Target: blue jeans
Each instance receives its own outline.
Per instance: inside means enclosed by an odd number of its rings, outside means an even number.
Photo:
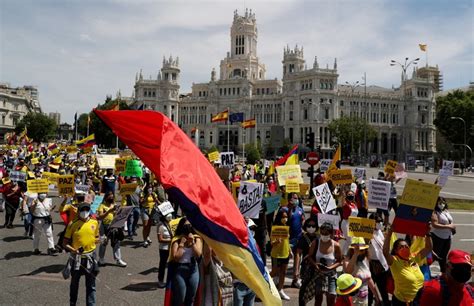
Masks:
[[[76,305],[78,296],[79,284],[80,279],[83,274],[85,276],[86,290],[86,306],[94,306],[96,303],[96,278],[94,274],[88,271],[85,267],[87,267],[87,259],[81,259],[81,265],[79,270],[74,270],[74,268],[71,269],[71,273],[70,296],[70,305]]]
[[[136,233],[136,230],[140,215],[140,208],[138,207],[134,207],[131,214],[128,217],[127,222],[127,226],[128,236],[132,236],[135,231]]]
[[[175,274],[172,280],[173,281],[172,288],[173,297],[172,298],[172,304],[175,306],[191,306],[193,305],[199,282],[200,277],[199,272],[198,266],[194,261],[193,263],[187,264],[178,263],[177,265]]]
[[[244,284],[240,282],[239,282],[235,284],[234,283],[233,302],[233,306],[253,306],[256,295],[253,291]]]
[[[26,232],[28,236],[32,236],[33,232],[32,214],[30,213],[26,213],[23,218],[25,231]]]

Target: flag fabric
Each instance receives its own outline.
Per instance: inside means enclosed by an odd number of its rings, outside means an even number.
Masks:
[[[51,151],[57,148],[58,147],[56,143],[49,143],[47,148],[50,152]]]
[[[227,110],[222,112],[221,112],[217,114],[214,116],[212,116],[211,121],[212,122],[226,121],[228,119],[229,115],[229,111]]]
[[[427,44],[419,44],[419,46],[420,50],[426,52],[427,50]]]
[[[329,166],[327,171],[325,173],[329,175],[333,171],[338,169],[337,163],[341,160],[341,145],[339,144],[334,155],[330,165]]]
[[[290,165],[295,164],[295,157],[297,162],[298,158],[298,154],[297,153],[298,149],[298,145],[294,145],[292,149],[284,156],[280,159],[275,162],[274,165],[275,169],[277,166],[286,165]],[[290,163],[287,164],[287,162],[290,158]],[[295,155],[296,155],[296,157],[292,156]]]
[[[246,120],[242,122],[241,127],[245,129],[248,128],[255,128],[256,124],[256,119],[248,119],[250,120]]]
[[[243,122],[244,120],[244,113],[242,112],[238,113],[231,113],[229,117],[229,120],[231,124],[235,123],[236,122]]]
[[[78,141],[76,141],[76,143],[77,147],[81,149],[89,147],[92,147],[95,143],[95,135],[93,134],[89,135],[89,136]]]
[[[270,287],[271,280],[257,249],[256,244],[242,216],[231,195],[222,183],[212,166],[187,135],[173,122],[160,112],[150,111],[132,111],[128,110],[117,112],[95,110],[95,112],[113,131],[143,162],[161,182],[173,203],[178,203],[196,231],[215,252],[219,258],[230,271],[258,295],[265,305],[282,305],[281,300],[277,294],[272,294]]]

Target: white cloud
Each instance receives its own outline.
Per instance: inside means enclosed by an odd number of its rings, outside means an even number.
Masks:
[[[88,42],[93,42],[93,39],[89,36],[91,35],[87,34],[81,33],[79,36],[81,41]]]

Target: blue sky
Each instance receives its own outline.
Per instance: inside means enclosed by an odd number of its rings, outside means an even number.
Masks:
[[[283,46],[303,45],[307,64],[311,67],[315,54],[321,65],[333,65],[334,57],[338,58],[339,83],[360,81],[363,73],[367,72],[368,85],[399,86],[401,69],[389,66],[390,59],[421,58],[421,65],[425,65],[425,54],[419,50],[418,43],[428,43],[428,60],[430,64],[438,64],[444,76],[444,88],[448,89],[468,85],[469,81],[474,81],[474,18],[473,1],[373,1],[369,0],[349,1],[197,1],[149,1],[141,0],[119,1],[1,0],[0,5],[0,82],[8,82],[15,87],[30,84],[39,86],[40,101],[45,112],[58,111],[62,113],[62,121],[72,122],[75,112],[88,112],[109,94],[114,95],[120,89],[123,95],[131,95],[136,73],[142,68],[144,76],[156,78],[163,56],[176,55],[180,57],[181,73],[181,93],[189,92],[193,82],[207,82],[213,67],[218,70],[220,60],[225,57],[230,45],[230,28],[235,8],[243,14],[245,7],[252,8],[256,15],[259,33],[257,53],[267,68],[267,78],[281,78]]]

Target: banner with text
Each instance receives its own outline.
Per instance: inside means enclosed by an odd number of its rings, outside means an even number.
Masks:
[[[373,219],[362,218],[356,217],[349,217],[349,222],[348,226],[349,226],[348,236],[351,237],[360,237],[368,239],[372,239],[374,230],[375,230],[375,220]]]
[[[239,191],[238,200],[238,206],[241,213],[245,216],[252,218],[258,218],[259,212],[260,212],[263,194],[263,183],[254,183],[245,181],[241,182]]]
[[[298,181],[298,183],[303,184],[304,182],[302,177],[300,165],[285,165],[283,166],[278,166],[277,165],[276,170],[278,174],[278,182],[280,186],[282,186],[286,185],[286,180],[289,179],[294,179]]]
[[[57,181],[58,179],[58,193],[61,195],[74,195],[75,190],[75,186],[74,175],[59,175]]]
[[[353,181],[352,171],[349,169],[338,169],[340,170],[335,170],[331,171],[331,173],[329,177],[331,181],[332,181],[334,185],[345,184],[351,184]]]
[[[369,207],[373,208],[377,208],[385,210],[388,210],[388,204],[390,196],[391,187],[391,183],[387,181],[378,180],[374,179],[370,179],[368,183],[368,203]]]

